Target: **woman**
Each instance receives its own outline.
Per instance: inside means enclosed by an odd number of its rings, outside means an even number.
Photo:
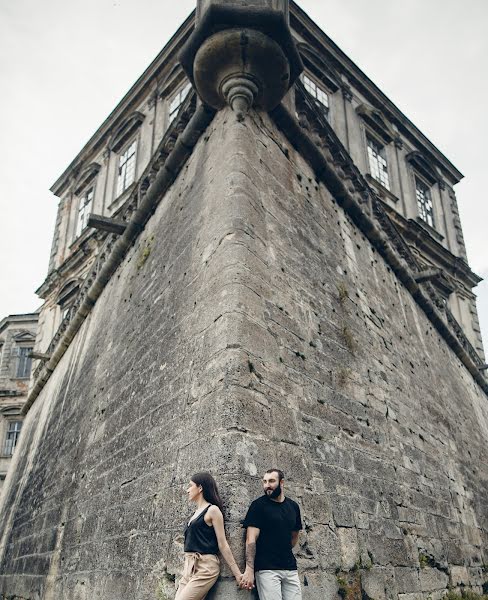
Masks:
[[[229,566],[239,585],[242,575],[236,563],[225,536],[222,501],[219,495],[216,483],[212,476],[208,473],[196,473],[191,479],[189,487],[187,491],[189,500],[196,504],[196,510],[185,528],[185,560],[183,574],[174,600],[203,600],[218,578],[220,570],[220,562],[217,555],[219,551]]]

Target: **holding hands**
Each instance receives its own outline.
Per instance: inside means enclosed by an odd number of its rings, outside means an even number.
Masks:
[[[240,580],[239,585],[240,589],[247,590],[251,590],[255,587],[254,582],[254,571],[248,566],[245,571]]]

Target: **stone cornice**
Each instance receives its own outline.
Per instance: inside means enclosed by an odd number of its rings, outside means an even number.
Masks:
[[[11,325],[16,324],[24,324],[28,322],[37,322],[39,317],[39,312],[35,312],[33,313],[13,314],[3,318],[0,322],[0,333],[6,329]]]
[[[439,164],[451,177],[454,182],[460,181],[463,175],[415,126],[337,46],[306,14],[293,0],[290,5],[292,27],[304,34],[310,47],[318,47],[332,62],[336,74],[345,73],[349,82],[364,94],[376,108],[380,108],[391,121],[396,122],[404,135],[410,139],[413,145],[422,149],[423,153]],[[194,13],[192,13],[182,25],[151,64],[131,88],[120,102],[50,189],[57,196],[61,195],[69,184],[72,175],[81,164],[93,157],[94,153],[102,149],[111,130],[119,125],[119,121],[128,110],[135,107],[147,90],[150,83],[153,79],[167,78],[171,70],[175,68],[176,63],[171,62],[190,35],[194,25]]]

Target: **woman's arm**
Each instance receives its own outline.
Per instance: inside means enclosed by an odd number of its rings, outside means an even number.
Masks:
[[[225,535],[224,521],[222,513],[217,506],[214,505],[210,507],[207,513],[212,526],[214,527],[220,552],[231,570],[238,583],[240,583],[242,576],[242,574],[235,560]]]

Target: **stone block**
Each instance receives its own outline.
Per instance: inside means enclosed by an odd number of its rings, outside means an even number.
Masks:
[[[330,571],[340,567],[341,558],[340,543],[337,535],[330,527],[322,525],[316,525],[306,533],[306,540],[310,549],[318,559],[322,569]]]
[[[302,586],[302,594],[304,600],[322,600],[325,598],[333,598],[337,591],[337,580],[335,576],[325,572],[308,571],[301,574]]]
[[[369,598],[376,600],[387,600],[384,575],[383,571],[379,569],[373,568],[372,570],[364,572],[361,578],[362,584],[362,588]]]
[[[350,505],[348,497],[334,494],[329,495],[334,522],[337,527],[355,527],[355,522],[354,515]]]
[[[434,568],[426,567],[420,569],[419,574],[420,579],[421,591],[426,592],[432,592],[438,590],[442,590],[446,589],[449,581],[448,575],[444,572]]]
[[[356,529],[348,528],[337,528],[336,531],[339,541],[341,556],[341,570],[345,571],[349,571],[359,564],[360,554]]]
[[[399,593],[402,594],[417,592],[421,592],[421,588],[419,574],[419,569],[415,568],[397,567],[395,569],[395,576],[398,588]]]
[[[469,573],[467,568],[463,566],[456,566],[452,565],[449,570],[450,574],[450,581],[451,585],[455,587],[464,586],[468,586],[470,581]]]

